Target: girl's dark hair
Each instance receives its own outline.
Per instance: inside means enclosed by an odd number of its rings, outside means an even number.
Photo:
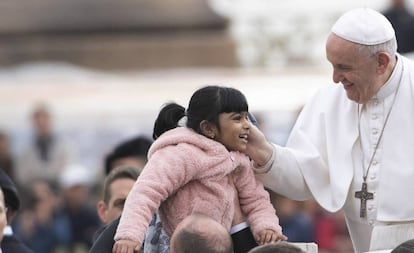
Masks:
[[[248,105],[245,96],[238,90],[230,87],[212,86],[206,86],[196,91],[191,98],[186,112],[183,106],[173,103],[169,103],[164,106],[159,113],[154,125],[153,137],[155,141],[161,134],[178,126],[178,122],[182,117],[187,116],[187,121],[186,126],[192,129],[197,133],[201,133],[200,126],[201,121],[205,120],[218,126],[218,118],[220,113],[241,112],[248,111]]]

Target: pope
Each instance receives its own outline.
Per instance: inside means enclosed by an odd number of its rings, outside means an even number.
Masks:
[[[326,42],[326,56],[333,69],[332,76],[334,84],[321,89],[304,107],[298,118],[285,147],[269,143],[256,127],[251,128],[247,153],[255,162],[257,176],[269,189],[293,199],[300,200],[315,198],[322,207],[331,212],[343,210],[355,251],[364,252],[371,250],[391,249],[407,239],[414,238],[414,201],[408,200],[414,193],[414,82],[414,65],[411,61],[397,53],[397,44],[394,29],[388,20],[380,13],[368,8],[357,8],[344,13],[333,26]]]

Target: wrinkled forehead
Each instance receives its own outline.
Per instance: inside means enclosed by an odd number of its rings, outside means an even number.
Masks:
[[[326,56],[329,62],[335,61],[339,59],[343,60],[347,59],[352,60],[355,56],[358,51],[357,48],[358,48],[357,44],[346,40],[340,37],[333,33],[332,33],[328,36],[326,44]]]

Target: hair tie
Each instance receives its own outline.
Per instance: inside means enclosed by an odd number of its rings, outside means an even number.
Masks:
[[[186,115],[184,116],[178,121],[177,125],[181,127],[186,127],[187,123],[187,117]]]

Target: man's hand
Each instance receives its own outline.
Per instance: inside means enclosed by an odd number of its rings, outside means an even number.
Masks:
[[[265,136],[264,135],[257,127],[252,124],[251,123],[249,134],[247,147],[245,151],[245,154],[251,158],[255,163],[258,166],[262,166],[266,164],[268,162],[272,155],[273,149],[272,145],[267,141]]]

